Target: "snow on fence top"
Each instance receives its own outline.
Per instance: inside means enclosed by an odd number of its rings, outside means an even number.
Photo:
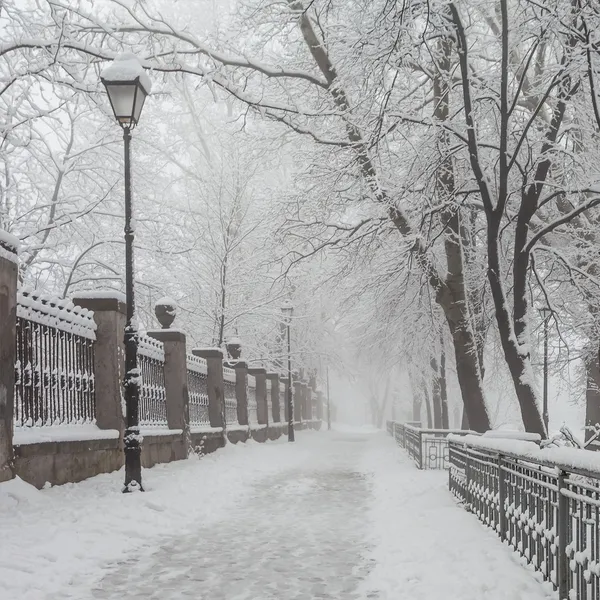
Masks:
[[[19,245],[19,239],[11,234],[3,230],[0,230],[0,257],[4,258],[9,261],[18,263]]]
[[[187,353],[187,370],[191,371],[205,375],[207,375],[207,361],[203,358]]]
[[[581,472],[585,474],[590,474],[595,477],[600,477],[600,453],[589,450],[565,447],[556,447],[540,448],[535,442],[515,439],[502,439],[471,435],[461,436],[451,434],[447,437],[450,442],[468,447],[506,455],[525,461],[532,462],[546,467]]]
[[[18,292],[17,301],[17,316],[21,318],[92,340],[96,339],[95,332],[97,327],[93,317],[93,311],[74,305],[69,299],[60,299],[56,297],[45,296],[25,286]]]
[[[164,344],[158,340],[157,340],[146,335],[140,335],[138,339],[138,350],[141,355],[153,359],[164,362]]]
[[[223,374],[224,380],[231,383],[235,383],[236,381],[236,375],[235,370],[228,367],[223,367]]]

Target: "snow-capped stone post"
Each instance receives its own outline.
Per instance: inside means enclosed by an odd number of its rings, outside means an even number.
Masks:
[[[186,335],[183,331],[170,328],[176,316],[176,304],[171,298],[162,298],[155,304],[155,314],[163,329],[147,331],[147,335],[162,342],[164,347],[164,372],[166,403],[167,421],[169,429],[181,429],[183,432],[184,446],[186,453],[190,450],[189,428],[189,399],[187,373],[187,358]]]
[[[293,410],[294,422],[302,422],[302,415],[303,393],[303,385],[301,381],[293,381],[294,395],[294,405]]]
[[[13,422],[14,388],[16,350],[16,318],[19,244],[17,238],[5,232],[0,230],[0,381],[0,482],[6,481],[13,478],[12,464],[13,458]]]
[[[270,416],[273,422],[277,423],[281,421],[280,400],[279,377],[278,373],[272,372],[268,372],[265,377],[270,380],[271,384],[271,391],[270,389],[271,401],[272,413]]]
[[[198,348],[191,350],[193,354],[206,360],[207,364],[207,386],[209,402],[209,419],[211,427],[217,427],[226,428],[225,418],[224,420],[225,408],[224,386],[223,371],[223,352],[218,348]]]
[[[96,340],[94,348],[94,372],[95,380],[96,416],[97,426],[102,429],[117,429],[122,435],[125,425],[122,398],[122,384],[124,373],[124,352],[123,333],[126,322],[126,308],[124,295],[116,291],[79,293],[72,300],[74,304],[93,311],[96,325]]]
[[[305,383],[304,394],[304,420],[311,421],[313,416],[312,405],[313,400],[312,395],[312,390],[311,386]]]
[[[287,424],[289,421],[289,411],[287,395],[288,385],[289,380],[288,377],[280,376],[280,381],[282,388],[283,401],[284,413],[284,419]]]
[[[236,390],[237,410],[238,424],[244,426],[248,426],[248,397],[247,388],[248,366],[245,361],[226,362],[226,366],[235,370],[236,376]]]
[[[256,385],[257,417],[258,425],[269,425],[267,392],[266,381],[266,369],[259,367],[257,368],[251,368],[247,370],[249,374],[255,377]]]

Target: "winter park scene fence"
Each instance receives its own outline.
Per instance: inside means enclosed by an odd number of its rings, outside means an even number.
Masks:
[[[100,0],[1,0],[0,10],[0,600],[405,600],[600,600],[600,0],[368,0],[198,0],[191,2]]]

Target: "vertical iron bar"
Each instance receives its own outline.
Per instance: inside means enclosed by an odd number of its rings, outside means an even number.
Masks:
[[[543,385],[544,385],[543,392],[543,419],[546,432],[548,432],[549,419],[548,408],[548,324],[549,316],[544,321],[544,362]]]
[[[569,562],[566,549],[567,545],[568,527],[569,514],[568,497],[561,492],[566,488],[565,479],[566,473],[561,470],[558,476],[558,495],[557,499],[558,505],[558,544],[557,577],[559,597],[561,600],[568,598],[568,576]]]

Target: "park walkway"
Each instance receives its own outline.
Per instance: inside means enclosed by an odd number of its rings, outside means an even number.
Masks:
[[[419,471],[383,432],[299,432],[297,444],[277,443],[225,449],[221,455],[145,471],[149,491],[132,499],[112,492],[115,476],[102,476],[98,481],[38,492],[30,507],[25,500],[15,509],[22,526],[14,535],[12,551],[3,554],[0,543],[0,582],[10,567],[21,563],[19,553],[43,571],[34,579],[24,576],[12,591],[1,599],[45,600],[51,598],[109,600],[170,600],[192,598],[199,600],[373,600],[453,600],[536,600],[551,595],[495,536],[456,504],[446,489],[447,473]],[[55,537],[44,542],[42,556],[36,557],[35,533],[27,529],[31,514],[34,510],[41,520],[53,518]],[[97,517],[89,524],[90,502]],[[109,515],[123,511],[118,520]],[[65,550],[65,539],[72,545]]]

